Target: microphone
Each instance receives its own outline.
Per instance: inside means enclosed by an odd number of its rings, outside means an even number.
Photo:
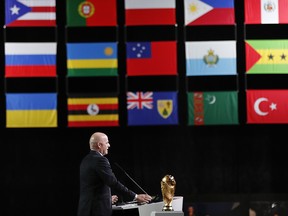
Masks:
[[[148,194],[134,179],[122,168],[119,164],[115,162],[114,164],[123,172],[124,172],[125,175],[137,186],[140,190],[146,194]]]

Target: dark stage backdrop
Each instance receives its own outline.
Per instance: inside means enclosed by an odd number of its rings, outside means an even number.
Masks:
[[[118,179],[137,192],[141,192],[114,164],[115,162],[121,165],[131,177],[135,179],[142,188],[152,195],[161,194],[160,187],[161,178],[167,174],[173,175],[177,182],[176,195],[184,196],[184,204],[199,201],[242,201],[270,199],[269,196],[260,196],[264,194],[276,194],[276,199],[286,199],[288,190],[287,155],[286,134],[280,131],[286,130],[286,126],[220,126],[216,127],[200,127],[196,128],[178,127],[164,127],[115,128],[67,129],[24,129],[2,130],[1,137],[1,170],[0,189],[2,200],[1,215],[76,215],[79,185],[78,179],[80,159],[89,152],[88,143],[90,135],[95,131],[104,131],[109,135],[111,144],[108,155]]]
[[[121,126],[112,128],[67,128],[67,110],[66,105],[67,91],[73,91],[73,81],[66,80],[66,38],[68,31],[65,26],[65,1],[57,1],[57,69],[58,75],[56,85],[59,96],[58,119],[59,127],[51,129],[10,129],[5,127],[5,91],[20,91],[29,89],[30,83],[21,84],[17,81],[9,81],[4,78],[4,35],[17,40],[20,36],[16,30],[7,31],[3,28],[0,35],[1,66],[0,129],[1,138],[0,165],[1,170],[0,187],[1,200],[0,215],[7,216],[76,216],[79,188],[79,165],[82,158],[89,152],[88,141],[92,132],[101,131],[108,134],[111,145],[108,156],[119,180],[137,192],[142,193],[113,163],[118,163],[135,179],[142,188],[152,195],[161,194],[160,187],[161,178],[167,174],[173,175],[177,182],[176,195],[184,196],[184,212],[189,203],[200,201],[244,201],[273,199],[288,200],[287,145],[287,125],[247,125],[245,113],[245,88],[287,88],[286,76],[277,77],[253,76],[246,77],[244,71],[244,32],[251,38],[273,38],[275,33],[280,37],[287,38],[286,31],[282,31],[286,26],[261,27],[257,26],[246,29],[243,23],[243,2],[235,2],[237,25],[230,27],[200,27],[186,32],[195,40],[237,39],[238,69],[237,77],[211,77],[204,80],[196,79],[195,85],[185,80],[183,44],[185,38],[183,26],[179,25],[176,30],[179,50],[179,75],[178,79],[164,78],[155,78],[150,84],[148,79],[136,80],[125,78],[124,26],[119,26],[120,54],[120,76],[118,81],[120,97],[124,99],[127,86],[133,90],[139,88],[146,88],[150,90],[166,90],[172,88],[179,89],[179,99],[181,107],[179,114],[180,126],[146,126],[130,127],[126,125],[125,104],[121,102],[120,119]],[[187,126],[185,94],[191,86],[191,90],[218,90],[224,86],[229,90],[239,90],[239,110],[240,124],[233,126]],[[183,23],[183,3],[177,0],[177,20]],[[97,89],[108,86],[90,80],[89,85],[79,85],[86,90],[87,86]],[[132,27],[130,40],[143,36],[135,34]],[[75,32],[70,31],[71,40],[79,39]],[[123,0],[119,0],[119,11],[123,11]],[[159,37],[164,37],[166,31],[171,32],[171,29],[164,29]],[[46,33],[36,31],[30,38]],[[40,87],[47,88],[52,82],[48,81]],[[1,13],[1,23],[4,23],[4,13]],[[4,1],[0,1],[0,8],[4,8]],[[146,33],[146,37],[158,36]],[[123,24],[123,15],[119,22]]]

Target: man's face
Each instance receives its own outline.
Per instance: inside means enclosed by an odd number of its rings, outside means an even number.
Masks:
[[[99,150],[102,155],[104,155],[108,154],[108,149],[110,146],[109,141],[107,136],[104,136],[100,139],[99,144]]]

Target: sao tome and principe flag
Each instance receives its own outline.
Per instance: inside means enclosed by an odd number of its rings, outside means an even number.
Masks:
[[[137,126],[144,125],[178,125],[178,107],[177,92],[127,92],[127,99],[128,121],[128,125],[133,126],[133,125]]]
[[[127,54],[127,76],[143,76],[172,75],[177,75],[177,46],[176,41],[154,41],[150,42],[126,42]]]
[[[188,125],[232,125],[239,124],[238,115],[238,92],[234,91],[224,91],[220,92],[188,92]]]
[[[57,46],[55,42],[34,42],[30,43],[28,42],[21,43],[23,42],[5,42],[5,76],[8,77],[56,77],[56,58]]]
[[[246,90],[247,110],[247,124],[288,124],[288,90],[270,90],[264,89],[266,90]]]
[[[245,0],[244,5],[245,3],[245,23],[248,24],[283,24],[288,23],[288,0]]]
[[[119,126],[118,101],[118,95],[111,93],[107,94],[103,94],[91,95],[68,95],[68,127],[90,127],[105,126],[103,127],[110,126]]]
[[[39,26],[56,26],[56,0],[5,0],[5,25],[11,27],[18,27]]]
[[[67,60],[68,76],[72,77],[73,76],[77,77],[84,76],[117,76],[118,74],[117,46],[117,42],[106,42],[100,43],[67,43]]]
[[[57,93],[6,93],[6,128],[27,128],[50,127],[57,127]]]
[[[245,44],[246,52],[246,73],[251,74],[288,74],[288,40],[281,40],[276,39],[272,40],[245,40],[246,46]]]
[[[216,75],[237,75],[236,58],[236,41],[199,41],[195,42],[189,41],[185,43],[186,57],[186,76],[195,76]]]
[[[235,23],[234,0],[223,0],[219,1],[211,0],[184,0],[184,21],[186,26],[199,25],[234,25]]]
[[[175,11],[176,4],[175,0],[125,0],[125,26],[132,26],[155,25],[176,25],[176,9]]]
[[[66,0],[67,26],[113,26],[117,27],[117,0]]]

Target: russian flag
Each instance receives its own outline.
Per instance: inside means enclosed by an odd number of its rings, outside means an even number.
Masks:
[[[5,0],[5,25],[8,26],[26,26],[24,27],[31,26],[56,26],[56,0]]]
[[[28,43],[16,42],[5,42],[5,76],[8,77],[56,77],[56,56],[57,46],[55,42]]]

